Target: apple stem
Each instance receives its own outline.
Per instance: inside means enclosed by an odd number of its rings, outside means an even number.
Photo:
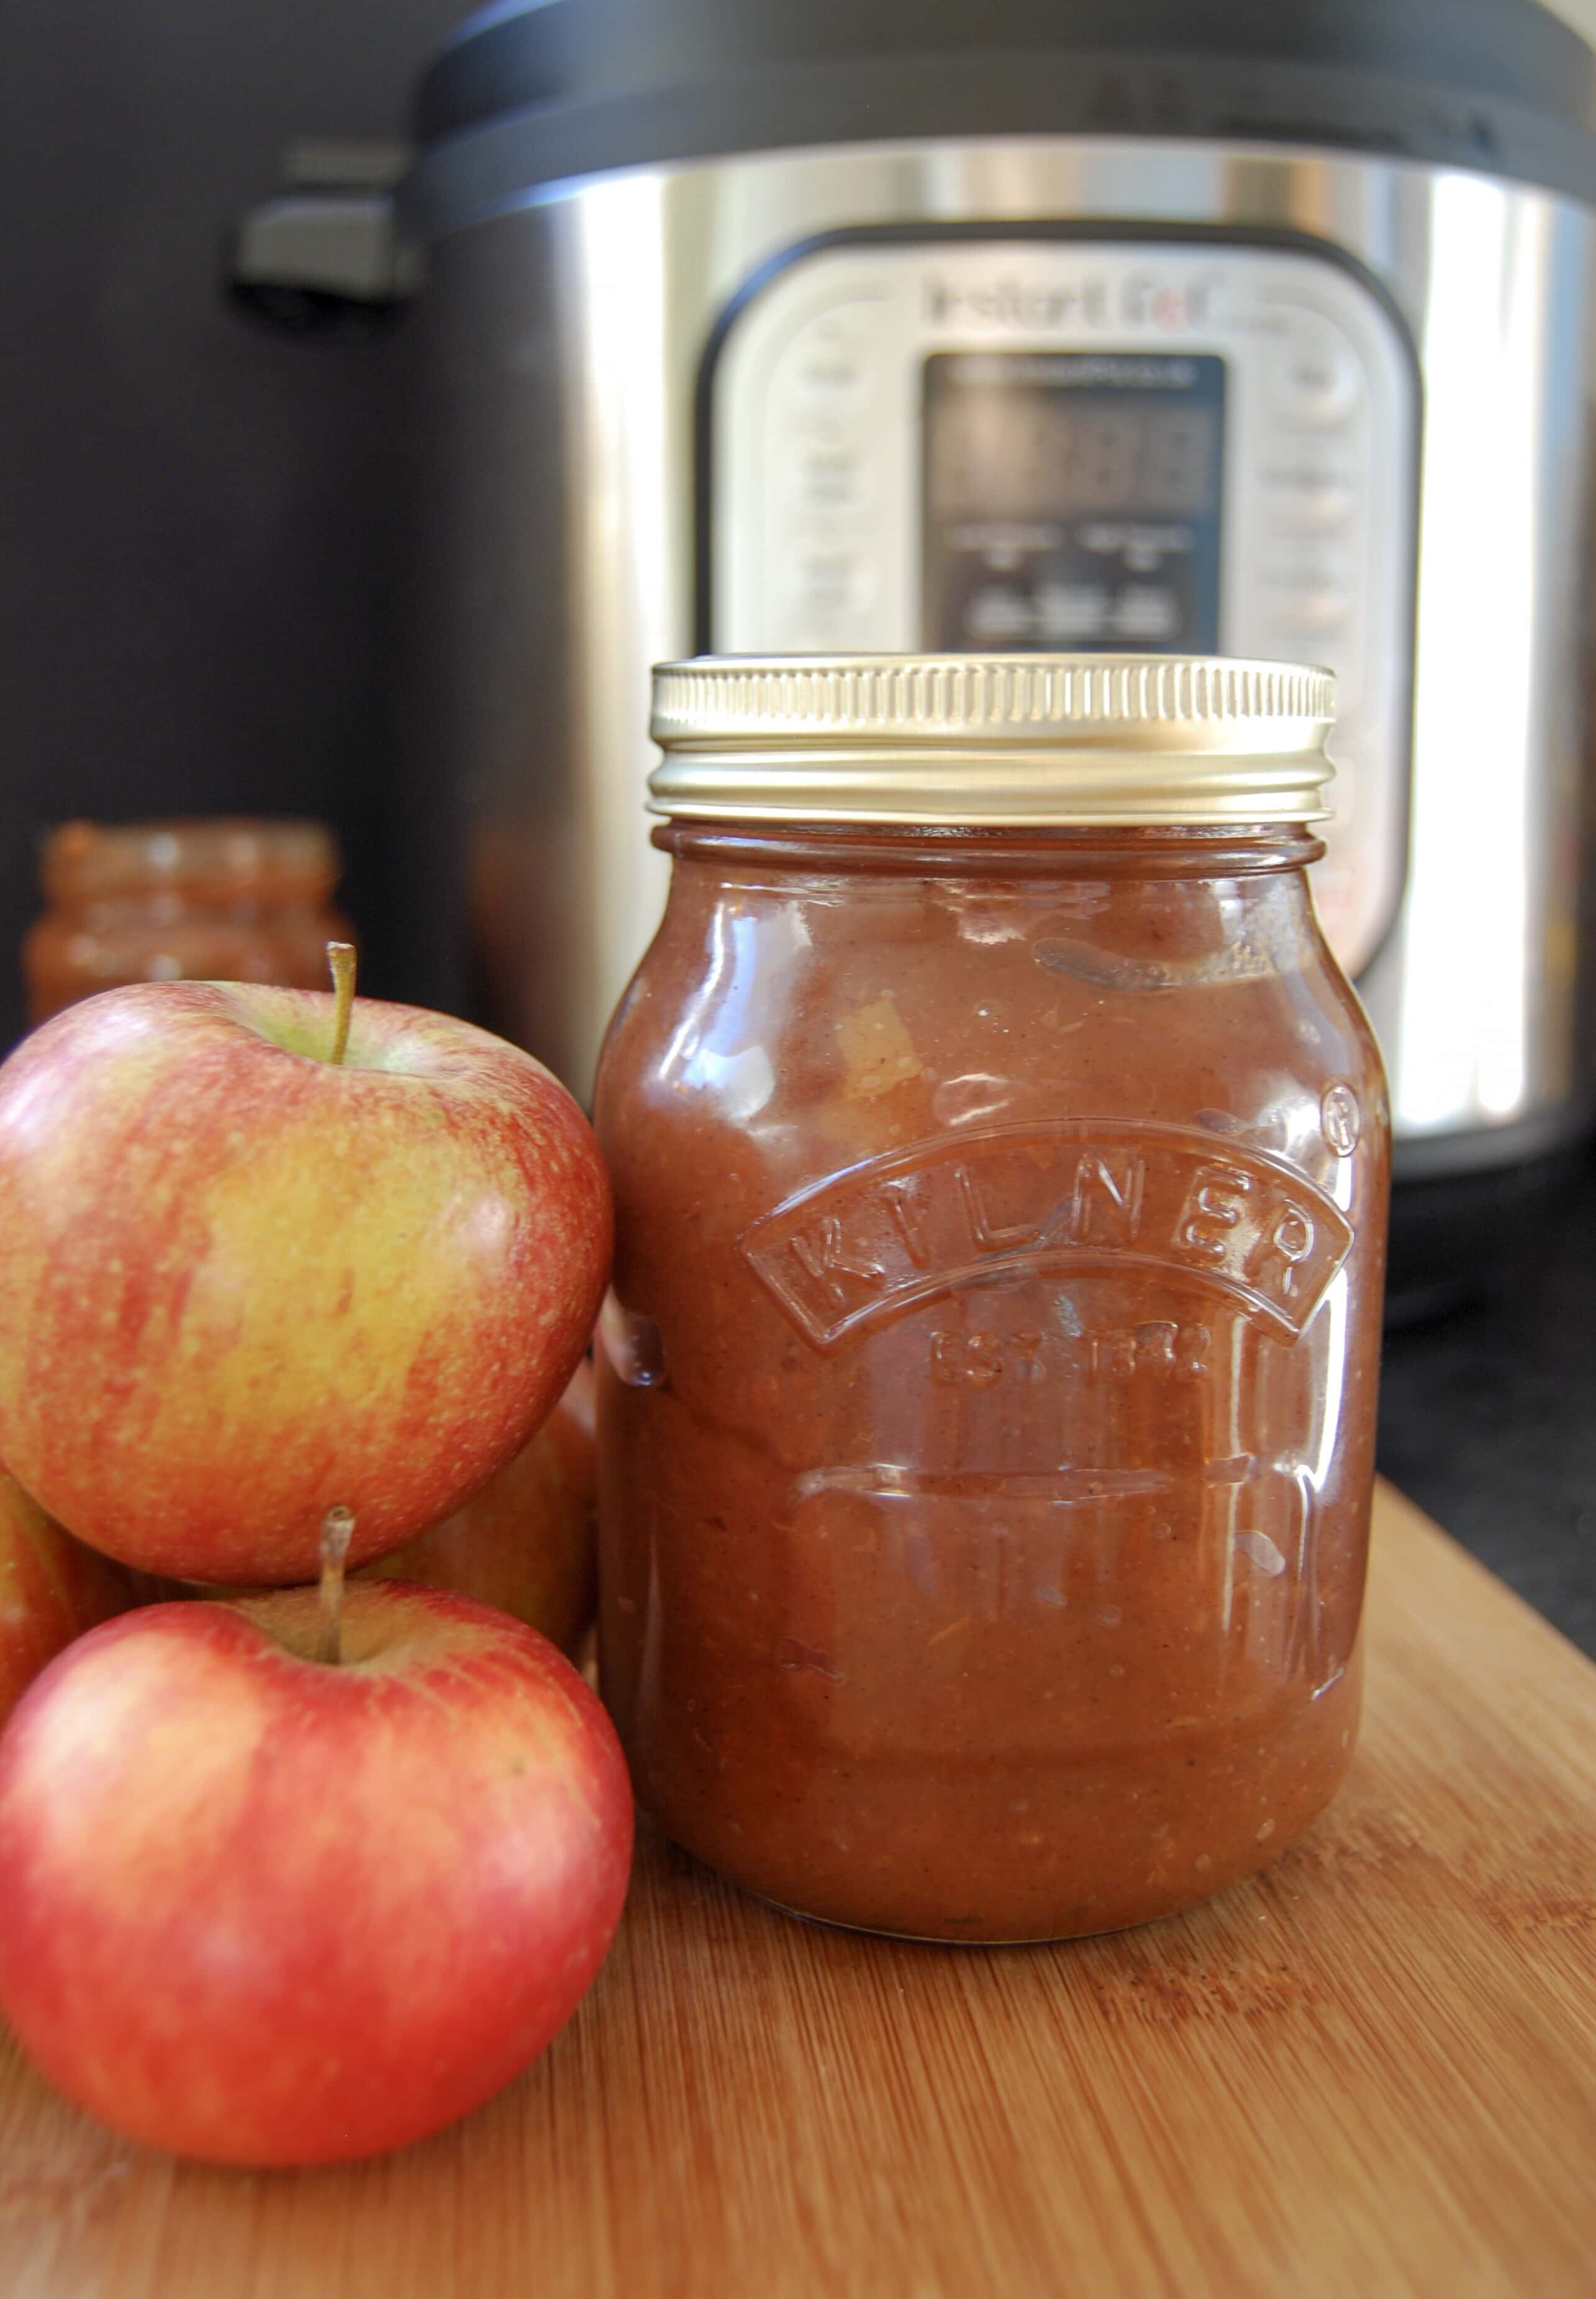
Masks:
[[[341,1617],[346,1563],[355,1521],[351,1510],[340,1505],[328,1511],[323,1522],[320,1540],[321,1570],[320,1587],[320,1639],[317,1656],[320,1662],[337,1667],[342,1659]]]
[[[356,952],[353,944],[330,941],[327,946],[327,955],[333,979],[336,997],[334,1040],[328,1058],[330,1066],[340,1066],[344,1061],[349,1037],[356,975]]]

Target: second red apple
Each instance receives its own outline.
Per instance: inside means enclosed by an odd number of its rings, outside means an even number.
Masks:
[[[0,2008],[46,2074],[78,2104],[137,2141],[216,2162],[257,2166],[328,2162],[402,2145],[467,2112],[517,2075],[569,2018],[601,1963],[620,1913],[629,1862],[633,1812],[624,1759],[597,1697],[544,1639],[499,1612],[436,1590],[376,1584],[346,1591],[340,1662],[321,1660],[317,1592],[294,1589],[241,1603],[159,1605],[93,1631],[60,1656],[24,1697],[0,1744]]]

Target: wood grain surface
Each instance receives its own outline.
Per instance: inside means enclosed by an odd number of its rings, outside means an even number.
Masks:
[[[984,1951],[905,1946],[802,1925],[739,1896],[645,1835],[628,1919],[606,1971],[577,2020],[529,2076],[465,2125],[401,2156],[336,2172],[249,2176],[201,2170],[125,2145],[64,2105],[0,2042],[0,2291],[18,2299],[1592,2299],[1596,2287],[1596,1670],[1396,1495],[1382,1493],[1371,1598],[1367,1726],[1354,1777],[1327,1820],[1269,1872],[1202,1911],[1134,1933],[1052,1948]]]

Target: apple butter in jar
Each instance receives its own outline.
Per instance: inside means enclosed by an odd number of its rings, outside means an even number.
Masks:
[[[332,834],[316,821],[218,818],[104,826],[78,820],[55,828],[45,838],[40,869],[49,908],[30,929],[22,947],[30,1018],[34,1024],[99,991],[151,980],[230,980],[317,989],[327,986],[327,942],[352,940],[352,929],[331,906],[341,867]]]
[[[744,1887],[810,1917],[925,1939],[997,1942],[1068,1937],[1143,1922],[1196,1903],[1276,1858],[1320,1813],[1348,1769],[1359,1718],[1360,1609],[1371,1495],[1389,1157],[1385,1083],[1370,1027],[1320,934],[1304,871],[1316,857],[1334,682],[1315,669],[1195,658],[705,659],[657,674],[653,802],[674,869],[666,917],[613,1022],[600,1071],[596,1123],[616,1188],[619,1247],[600,1352],[602,1677],[644,1800],[678,1843]]]

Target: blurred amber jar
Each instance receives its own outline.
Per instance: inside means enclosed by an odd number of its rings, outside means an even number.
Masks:
[[[44,843],[40,871],[49,908],[29,932],[22,949],[31,1019],[35,1023],[101,990],[150,980],[234,980],[313,988],[327,985],[327,941],[352,939],[350,927],[331,905],[341,861],[328,829],[314,822],[214,819],[106,826],[75,821],[50,832]]]

